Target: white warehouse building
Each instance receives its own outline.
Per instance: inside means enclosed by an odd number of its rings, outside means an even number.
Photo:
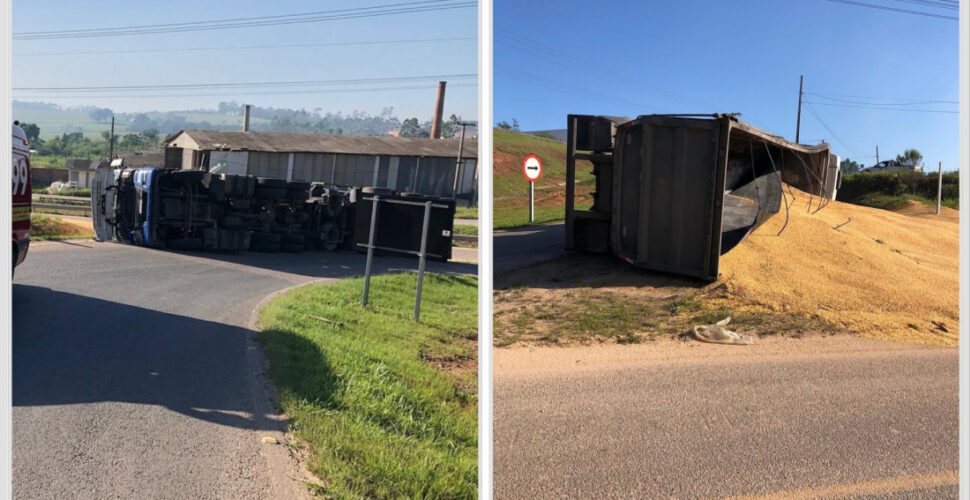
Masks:
[[[165,139],[165,167],[173,169],[198,169],[216,173],[242,174],[310,182],[325,182],[348,186],[379,186],[399,191],[446,197],[454,197],[472,203],[476,200],[477,174],[477,140],[466,138],[462,148],[461,161],[458,160],[459,139],[427,139],[262,132],[183,130]]]

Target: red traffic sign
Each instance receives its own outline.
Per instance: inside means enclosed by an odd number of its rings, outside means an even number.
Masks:
[[[524,175],[529,182],[535,182],[542,176],[542,163],[538,156],[534,155],[528,155],[523,162],[523,171]]]

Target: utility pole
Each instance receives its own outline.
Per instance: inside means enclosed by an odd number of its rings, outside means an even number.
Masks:
[[[798,100],[798,108],[796,130],[796,143],[800,143],[800,120],[802,104],[803,90],[803,75],[800,75],[799,93]]]
[[[879,162],[879,152],[878,145],[876,145],[876,163],[878,166]]]
[[[109,159],[108,157],[109,164],[113,160],[114,138],[114,130],[115,118],[116,117],[112,116],[109,140]]]
[[[938,179],[938,190],[937,209],[936,214],[939,215],[941,214],[942,187],[942,161],[939,162]]]

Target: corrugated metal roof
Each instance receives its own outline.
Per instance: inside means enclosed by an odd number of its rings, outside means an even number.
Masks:
[[[201,150],[242,150],[268,152],[308,152],[400,156],[454,157],[458,149],[458,139],[427,139],[361,136],[338,136],[319,134],[301,134],[266,132],[220,131],[203,130],[183,130],[166,140],[165,146],[176,144],[183,133],[198,144]],[[477,140],[469,139],[466,134],[462,156],[466,158],[477,158]]]
[[[147,150],[131,151],[120,153],[119,156],[123,158],[126,167],[162,167],[165,163],[165,151],[160,149],[158,150]]]
[[[65,162],[65,168],[69,170],[92,170],[98,165],[91,160],[87,159],[67,159]]]

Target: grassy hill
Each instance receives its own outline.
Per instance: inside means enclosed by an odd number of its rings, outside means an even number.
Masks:
[[[535,186],[535,223],[543,223],[564,219],[565,187],[565,163],[566,145],[558,141],[501,129],[494,129],[493,209],[494,229],[506,229],[528,224],[528,184],[522,173],[522,161],[530,154],[535,154],[543,161],[543,175]],[[577,206],[593,202],[589,194],[594,189],[590,163],[584,161],[577,165]]]

